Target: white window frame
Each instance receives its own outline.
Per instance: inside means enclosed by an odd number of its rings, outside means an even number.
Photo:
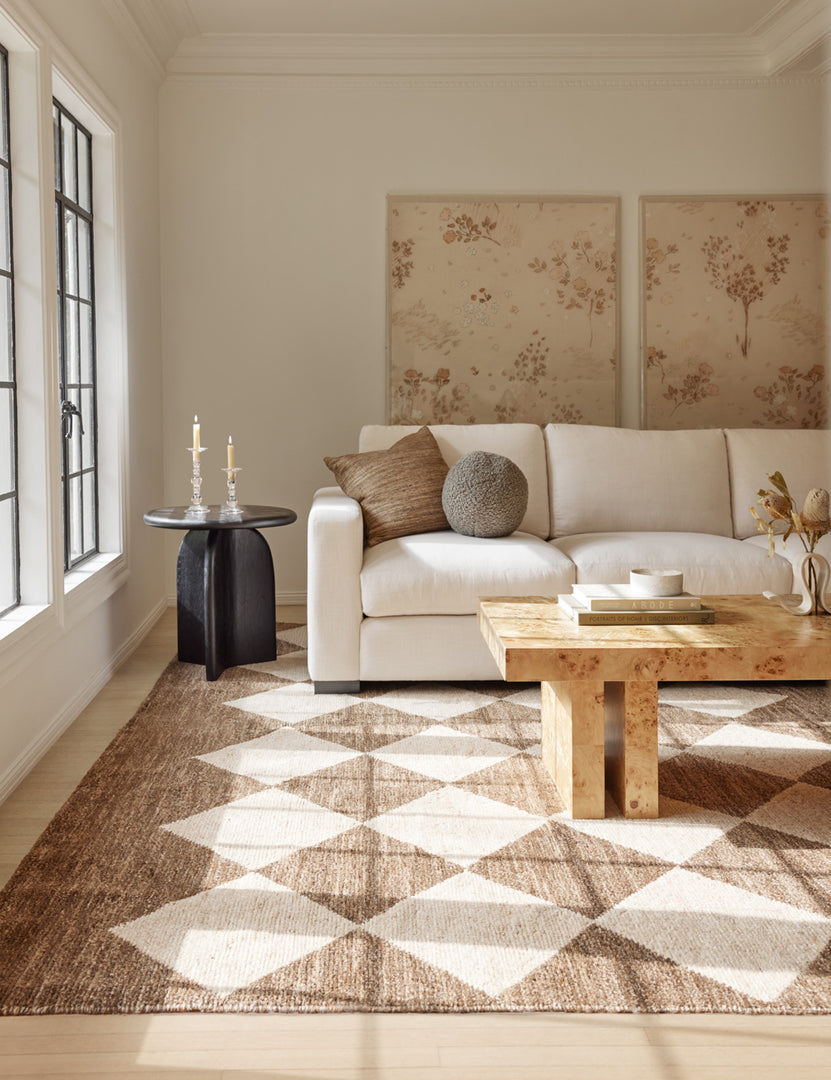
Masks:
[[[69,72],[54,65],[52,94],[92,135],[92,165],[94,181],[95,215],[94,237],[98,426],[98,482],[99,492],[98,553],[64,575],[64,586],[68,612],[75,620],[106,598],[121,584],[126,573],[127,419],[124,277],[121,241],[121,215],[118,122],[108,105],[79,71]]]
[[[9,260],[7,269],[3,269],[0,291],[7,292],[9,303],[6,348],[8,352],[9,369],[0,371],[4,385],[2,393],[3,412],[9,419],[9,445],[0,449],[3,455],[8,450],[9,473],[8,487],[4,477],[0,477],[0,510],[4,511],[8,504],[10,533],[0,537],[0,549],[3,553],[3,574],[8,570],[7,555],[11,564],[12,604],[6,605],[7,596],[0,597],[0,617],[20,605],[19,565],[20,559],[17,465],[17,396],[14,321],[14,268],[13,215],[11,211],[12,177],[11,145],[8,130],[9,113],[8,92],[8,52],[3,45],[0,65],[4,70],[4,86],[0,95],[0,108],[6,113],[0,121],[6,130],[7,147],[1,172],[5,175],[5,183],[0,183],[1,213],[9,216],[6,224]],[[0,438],[5,442],[5,435],[0,432]],[[6,415],[6,402],[10,411]]]
[[[98,552],[97,380],[95,342],[94,216],[91,158],[92,135],[56,96],[53,100],[56,175],[55,212],[59,322],[59,386],[61,398],[62,486],[64,513],[64,564],[66,571],[75,569]],[[69,144],[72,148],[70,162],[65,160]],[[81,191],[83,174],[87,174],[85,191]],[[89,332],[85,335],[81,329],[89,322]]]
[[[18,470],[21,604],[0,619],[0,672],[6,678],[31,660],[31,650],[56,640],[104,602],[126,581],[129,570],[126,517],[128,503],[127,464],[128,428],[126,318],[119,121],[113,106],[30,6],[4,0],[0,8],[0,37],[9,55],[11,157],[14,165],[12,205],[15,235],[16,323],[18,410]],[[53,97],[57,97],[93,135],[92,147],[95,196],[96,333],[99,362],[99,554],[64,574],[57,346],[57,286],[54,213]]]

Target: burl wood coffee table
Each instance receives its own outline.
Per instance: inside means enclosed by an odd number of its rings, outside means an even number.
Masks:
[[[795,616],[760,596],[712,596],[703,601],[717,612],[715,625],[577,626],[548,597],[481,599],[479,626],[506,681],[540,681],[542,688],[542,758],[573,818],[603,818],[606,784],[626,818],[653,818],[658,816],[657,682],[663,681],[817,680],[831,678],[831,616]]]

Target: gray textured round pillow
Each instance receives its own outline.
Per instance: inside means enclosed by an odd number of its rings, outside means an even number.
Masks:
[[[479,450],[464,454],[449,470],[443,486],[442,505],[451,528],[460,534],[479,537],[498,537],[508,535],[517,529],[525,515],[528,499],[528,485],[525,475],[512,460],[494,453]]]

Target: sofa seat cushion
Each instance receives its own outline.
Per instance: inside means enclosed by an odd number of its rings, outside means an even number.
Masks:
[[[705,595],[758,594],[765,590],[776,592],[790,592],[792,573],[790,562],[781,556],[768,557],[766,548],[727,537],[698,533],[668,532],[618,532],[614,533],[586,533],[557,539],[549,543],[575,562],[578,583],[626,583],[629,579],[629,571],[639,567],[680,569],[684,574],[684,588],[691,593]]]
[[[480,597],[495,596],[554,595],[570,589],[575,580],[573,565],[567,556],[536,536],[519,532],[500,538],[477,538],[450,532],[434,532],[392,539],[365,551],[361,577],[362,610],[367,617],[440,614],[453,615],[476,614]]]

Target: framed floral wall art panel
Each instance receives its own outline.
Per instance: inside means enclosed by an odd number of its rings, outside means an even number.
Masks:
[[[750,427],[825,428],[828,424],[828,363],[829,301],[827,273],[831,235],[831,207],[821,196],[709,197],[697,198],[643,197],[641,204],[643,426],[651,428]]]
[[[390,423],[572,422],[613,425],[617,422],[617,337],[616,268],[618,199],[532,196],[415,196],[388,197],[388,419]]]

